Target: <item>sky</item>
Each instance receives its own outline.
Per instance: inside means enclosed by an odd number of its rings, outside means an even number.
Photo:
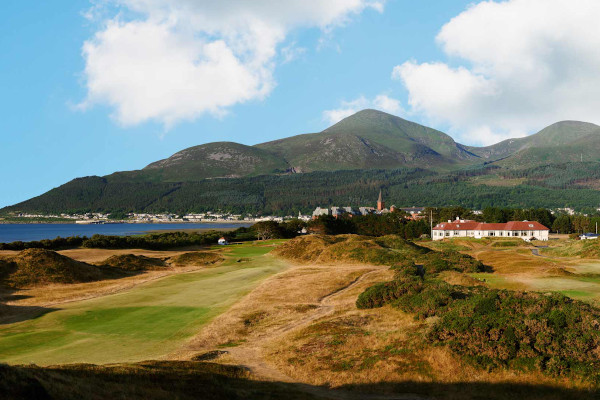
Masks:
[[[249,145],[303,133],[317,132],[363,108],[374,108],[444,131],[464,145],[488,145],[510,137],[527,136],[559,120],[580,120],[600,124],[600,23],[600,3],[596,0],[417,1],[411,0],[64,0],[50,2],[26,0],[0,2],[0,166],[3,170],[0,188],[0,208],[41,194],[76,177],[109,174],[117,171],[137,169],[188,147],[214,141],[233,141]]]

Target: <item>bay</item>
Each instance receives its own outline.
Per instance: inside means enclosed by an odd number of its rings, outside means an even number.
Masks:
[[[123,223],[107,224],[92,224],[88,225],[76,224],[41,224],[0,224],[0,243],[7,243],[15,241],[31,241],[47,239],[53,239],[57,237],[81,236],[85,236],[89,237],[95,234],[125,236],[130,235],[143,234],[152,231],[194,230],[195,229],[201,230],[212,229],[217,230],[235,228],[243,226],[250,226],[250,224],[222,223],[162,223],[140,224]]]

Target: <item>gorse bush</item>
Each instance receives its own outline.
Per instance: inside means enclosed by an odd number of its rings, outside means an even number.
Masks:
[[[0,250],[10,250],[19,251],[31,248],[37,248],[51,250],[56,250],[80,247],[87,238],[87,237],[74,236],[65,238],[58,237],[54,239],[49,239],[37,241],[28,241],[30,242],[17,241],[9,243],[0,243]]]
[[[111,256],[99,264],[108,267],[119,268],[128,271],[136,271],[157,270],[164,269],[166,266],[164,260],[141,255],[127,254],[120,254]]]
[[[453,351],[463,355],[476,364],[485,367],[496,367],[500,366],[535,369],[555,375],[566,375],[574,374],[600,382],[600,310],[584,303],[570,299],[558,293],[550,296],[540,294],[494,290],[486,290],[455,302],[429,334],[430,340],[448,345]]]
[[[469,271],[482,269],[484,266],[467,256],[445,252],[426,254],[422,270],[411,261],[397,264],[392,267],[396,272],[394,280],[369,287],[358,298],[356,304],[358,308],[374,308],[388,304],[413,314],[418,318],[437,317],[426,337],[432,344],[447,346],[454,352],[478,367],[489,369],[498,368],[512,368],[520,370],[533,370],[556,376],[576,376],[600,384],[600,310],[585,303],[557,294],[550,295],[502,290],[493,290],[483,286],[471,287],[451,285],[437,277],[440,272],[450,270]]]

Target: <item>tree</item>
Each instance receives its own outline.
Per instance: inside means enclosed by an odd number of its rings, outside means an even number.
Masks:
[[[571,231],[571,221],[569,216],[567,215],[560,215],[555,219],[553,224],[552,225],[552,230],[558,233],[564,233],[562,234],[570,233]]]
[[[255,231],[258,240],[266,240],[282,236],[280,235],[280,226],[277,222],[273,221],[262,221],[253,225],[252,227]]]

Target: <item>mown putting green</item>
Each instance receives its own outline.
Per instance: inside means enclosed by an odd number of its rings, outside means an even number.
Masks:
[[[121,293],[67,304],[36,319],[0,327],[0,362],[13,363],[33,363],[42,365],[81,362],[90,363],[104,363],[138,361],[159,358],[175,350],[186,340],[198,332],[200,327],[227,309],[266,278],[284,269],[285,263],[267,254],[273,248],[250,244],[225,248],[224,253],[234,262],[226,262],[221,266],[190,273],[185,273],[164,278]],[[236,263],[234,259],[241,257],[248,259],[243,264]]]

